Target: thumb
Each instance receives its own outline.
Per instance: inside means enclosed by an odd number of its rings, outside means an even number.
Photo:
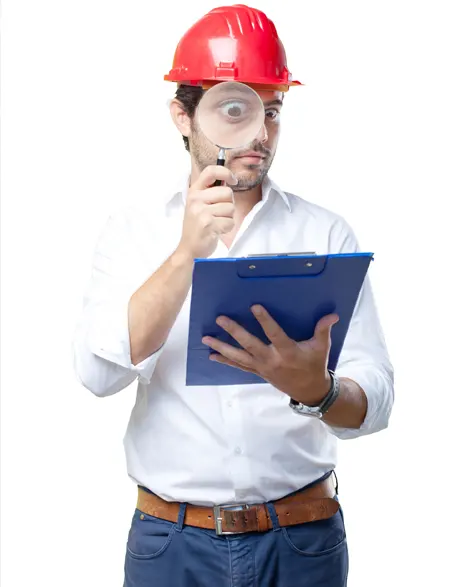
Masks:
[[[331,314],[323,317],[316,325],[314,333],[314,338],[319,342],[329,345],[330,341],[330,336],[332,327],[339,321],[339,316],[335,314]]]

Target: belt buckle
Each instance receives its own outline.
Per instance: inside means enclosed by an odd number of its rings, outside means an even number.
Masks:
[[[222,528],[223,517],[222,516],[222,511],[240,511],[249,510],[250,506],[247,504],[231,504],[227,505],[222,505],[214,506],[214,515],[216,534],[220,536],[221,535],[228,535],[241,534],[246,532],[244,531],[223,531]]]

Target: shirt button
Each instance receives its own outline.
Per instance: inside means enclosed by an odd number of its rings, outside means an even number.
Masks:
[[[236,447],[235,450],[235,454],[239,454],[238,455],[242,454],[242,452],[243,452],[241,447]]]

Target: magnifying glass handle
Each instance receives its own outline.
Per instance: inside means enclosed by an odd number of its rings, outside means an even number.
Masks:
[[[217,160],[216,165],[220,166],[224,166],[225,164],[225,151],[224,149],[220,149]],[[219,186],[223,185],[223,181],[221,180],[216,180],[213,186]]]

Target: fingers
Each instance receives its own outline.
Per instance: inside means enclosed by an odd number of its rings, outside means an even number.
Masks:
[[[236,322],[224,316],[220,316],[216,321],[219,326],[233,337],[241,346],[245,350],[251,355],[263,361],[268,356],[269,350],[267,345],[261,341],[255,336],[250,333]],[[229,359],[233,359],[233,357],[228,357]]]
[[[240,349],[211,337],[204,337],[202,341],[205,344],[228,360],[247,368],[251,369],[255,367],[253,358],[249,353],[244,350]]]
[[[201,229],[209,229],[216,235],[228,234],[234,229],[235,223],[233,218],[234,214],[234,208],[233,204],[225,203],[219,204],[215,204],[207,206],[201,203],[195,203],[202,208],[202,213],[196,215],[194,227],[198,228],[201,227]]]
[[[316,325],[314,335],[315,339],[327,344],[331,343],[330,342],[331,330],[334,325],[339,321],[339,317],[335,314],[331,314],[323,317]]]
[[[232,188],[225,186],[215,186],[207,189],[201,192],[198,192],[199,196],[205,203],[209,204],[213,204],[217,203],[226,202],[232,203],[234,195]]]
[[[220,180],[229,185],[236,185],[238,181],[229,169],[223,166],[212,165],[205,168],[200,175],[193,186],[194,189],[203,190],[213,185],[216,180]]]
[[[227,203],[218,203],[209,205],[208,210],[214,217],[227,218],[233,218],[235,210],[234,204]]]
[[[231,188],[223,187],[218,187],[200,192],[194,196],[190,195],[187,202],[187,208],[192,211],[195,217],[194,227],[201,226],[203,228],[210,228],[216,235],[227,234],[233,230],[235,225],[233,218],[235,209],[232,201],[232,192]],[[198,196],[214,190],[215,196],[207,199],[217,202],[208,204],[202,199]],[[230,192],[231,196],[229,197],[228,192]]]
[[[225,358],[225,357],[216,353],[210,355],[209,359],[213,361],[218,363],[227,365],[234,368],[237,368],[243,371],[258,375],[256,370],[249,367],[244,366],[240,364]]]
[[[274,319],[270,315],[266,309],[259,305],[252,306],[252,312],[260,324],[270,342],[279,350],[288,350],[293,348],[295,343],[284,331]]]

